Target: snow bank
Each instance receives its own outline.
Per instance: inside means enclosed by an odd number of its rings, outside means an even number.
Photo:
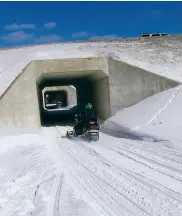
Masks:
[[[142,134],[146,134],[162,138],[162,139],[166,139],[182,141],[182,133],[181,135],[182,127],[182,85],[178,85],[180,86],[165,91],[155,95],[133,106],[118,112],[104,123],[103,128],[111,130],[117,129],[122,131],[123,129],[127,132],[134,135],[138,133]]]
[[[181,39],[169,37],[165,38],[160,39],[154,40],[149,39],[145,40],[131,40],[111,41],[79,43],[56,44],[44,45],[12,49],[0,50],[0,94],[1,96],[13,81],[32,60],[57,59],[75,58],[105,56],[111,56],[116,59],[120,60],[135,66],[145,69],[154,73],[159,74],[177,81],[182,81],[182,57],[181,53],[182,47]]]

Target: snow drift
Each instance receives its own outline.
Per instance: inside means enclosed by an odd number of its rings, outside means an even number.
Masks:
[[[182,141],[182,133],[181,135],[182,127],[182,85],[178,85],[180,86],[165,91],[157,94],[131,107],[125,109],[118,112],[104,123],[102,127],[109,130],[114,132],[115,130],[126,133],[130,134],[132,139],[132,135],[135,136],[138,134],[146,136],[149,135],[163,139],[173,140],[178,141]],[[121,132],[121,138],[122,134]]]

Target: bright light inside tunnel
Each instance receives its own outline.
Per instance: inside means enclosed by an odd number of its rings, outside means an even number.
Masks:
[[[53,110],[51,111],[57,110],[59,109],[60,111],[64,109],[69,109],[72,107],[77,105],[77,99],[76,88],[74,88],[71,86],[52,86],[50,87],[46,87],[42,90],[43,104],[43,108],[46,110]]]

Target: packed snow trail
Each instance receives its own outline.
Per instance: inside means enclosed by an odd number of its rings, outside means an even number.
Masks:
[[[26,215],[37,216],[42,215],[42,212],[46,212],[47,201],[49,202],[52,187],[50,187],[54,181],[56,169],[55,169],[54,164],[49,156],[45,147],[45,141],[43,137],[33,134],[25,135],[13,136],[8,136],[0,139],[0,216],[11,216]]]
[[[156,216],[177,216],[182,215],[182,153],[174,149],[168,148],[173,145],[168,142],[155,143],[144,141],[135,141],[123,139],[119,139],[102,134],[99,141],[95,143],[87,143],[79,139],[75,140],[61,138],[66,134],[68,127],[55,127],[51,128],[43,128],[43,133],[47,138],[48,148],[53,160],[55,161],[59,170],[64,173],[61,190],[59,185],[55,189],[59,195],[50,206],[53,210],[52,215],[82,215],[80,212],[82,208],[83,215],[124,216],[128,215],[139,216],[143,215]],[[69,193],[65,191],[71,191],[71,196],[65,195]],[[81,206],[79,200],[83,202]]]

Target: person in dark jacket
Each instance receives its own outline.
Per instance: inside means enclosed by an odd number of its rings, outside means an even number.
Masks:
[[[90,119],[95,117],[96,119],[96,114],[91,103],[87,103],[85,106],[85,114],[84,112],[85,116],[85,120],[88,122]]]
[[[86,125],[89,121],[90,120],[92,119],[97,122],[97,117],[95,112],[91,103],[87,103],[85,106],[84,112],[83,110],[79,115],[75,115],[77,116],[77,125],[75,127],[76,134],[79,135],[83,133],[84,125],[85,123]]]

